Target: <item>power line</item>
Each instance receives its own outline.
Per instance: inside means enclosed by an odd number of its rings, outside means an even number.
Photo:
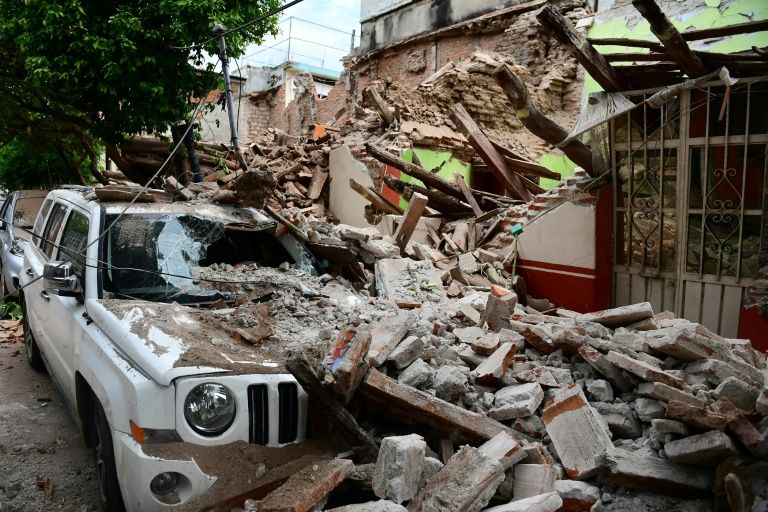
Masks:
[[[291,19],[303,22],[317,26],[327,29],[342,33],[346,35],[354,35],[358,40],[361,36],[353,32],[349,32],[336,28],[324,25],[304,19],[293,16],[285,19],[278,24],[284,23]]]
[[[170,49],[185,50],[201,49],[203,45],[232,33],[239,31],[282,12],[287,9],[302,2],[304,0],[295,0],[254,19],[228,30],[225,30],[214,35],[197,44],[183,47],[171,46]]]

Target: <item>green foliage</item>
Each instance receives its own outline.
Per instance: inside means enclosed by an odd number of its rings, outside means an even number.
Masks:
[[[202,48],[191,50],[173,49],[199,43],[209,38],[216,22],[230,28],[269,12],[281,4],[280,0],[12,0],[0,0],[0,84],[0,145],[14,142],[22,132],[56,138],[55,134],[73,136],[91,155],[93,140],[119,144],[129,135],[143,132],[162,133],[172,124],[187,118],[193,107],[189,99],[203,97],[219,84],[219,75],[212,71],[213,63],[206,63],[205,54],[217,53],[217,41],[207,42]],[[231,56],[240,56],[248,43],[260,41],[266,33],[277,34],[277,19],[273,18],[226,37]]]
[[[23,315],[22,310],[18,303],[14,302],[6,301],[0,305],[0,319],[5,320],[17,320],[21,319]]]

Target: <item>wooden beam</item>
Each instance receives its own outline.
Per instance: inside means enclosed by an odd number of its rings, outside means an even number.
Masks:
[[[537,195],[546,192],[546,190],[533,180],[525,176],[520,176],[519,178],[523,184],[532,194]]]
[[[471,207],[476,216],[480,216],[484,213],[478,204],[476,200],[472,194],[470,187],[466,183],[462,175],[458,173],[454,173],[454,179],[456,184],[462,191],[468,203]]]
[[[375,207],[384,213],[395,214],[399,214],[403,213],[393,207],[388,203],[381,200],[379,197],[375,195],[361,184],[357,182],[352,178],[350,178],[350,187],[368,201]]]
[[[346,459],[332,459],[318,462],[307,466],[300,471],[289,477],[286,482],[258,503],[258,510],[262,512],[307,512],[311,510],[316,510],[315,506],[337,487],[351,474],[355,467],[353,461]]]
[[[394,121],[394,116],[389,109],[389,107],[374,87],[369,86],[365,89],[365,93],[367,94],[373,105],[379,113],[385,123],[385,127],[390,126]]]
[[[683,71],[691,78],[696,78],[707,73],[708,69],[697,55],[693,53],[681,35],[659,7],[654,0],[632,0],[632,4],[649,23],[651,30],[664,46],[672,60],[678,63]]]
[[[428,171],[417,165],[410,163],[378,146],[366,142],[365,148],[368,154],[382,163],[389,165],[412,177],[420,180],[427,186],[435,189],[451,196],[461,201],[465,198],[459,188],[436,175]],[[475,191],[473,192],[480,205],[486,208],[494,208],[500,206],[499,202],[491,198],[486,194]]]
[[[396,245],[403,251],[411,237],[428,203],[428,198],[421,194],[415,193],[410,197],[408,207],[403,215],[394,235]]]
[[[653,51],[659,52],[663,52],[665,51],[664,47],[660,43],[653,41],[625,38],[588,38],[587,41],[594,46],[613,46],[630,47],[647,48]]]
[[[493,76],[507,96],[516,112],[517,116],[529,131],[552,145],[556,145],[567,137],[568,133],[559,125],[542,114],[536,105],[532,101],[525,85],[515,73],[505,64],[500,66],[493,72]],[[593,155],[591,150],[584,144],[577,140],[573,140],[560,148],[574,163],[586,170],[589,174],[593,176]]]
[[[756,32],[764,31],[768,30],[768,19],[764,20],[743,23],[714,28],[688,31],[681,34],[683,39],[687,41],[692,41],[741,34],[750,34]]]
[[[408,200],[413,193],[418,193],[426,196],[429,200],[429,207],[443,214],[448,215],[460,214],[463,216],[469,216],[472,212],[470,207],[448,195],[436,190],[428,189],[400,180],[389,175],[384,175],[383,180],[385,184]]]
[[[620,79],[610,64],[587,40],[577,33],[574,27],[562,15],[558,10],[548,3],[537,12],[536,17],[540,24],[550,31],[569,51],[587,71],[606,91],[614,92],[623,90],[623,85]]]
[[[378,448],[372,437],[358,425],[351,413],[341,404],[339,400],[323,387],[311,365],[304,356],[299,354],[292,357],[286,362],[286,368],[293,374],[297,381],[319,408],[327,414],[328,418],[337,427],[339,432],[353,448],[362,461],[371,462],[377,460]]]
[[[524,186],[518,176],[511,171],[504,159],[461,104],[457,103],[451,108],[457,125],[465,131],[469,142],[481,158],[493,173],[499,183],[523,201],[528,201],[532,199],[532,195]]]
[[[474,413],[392,379],[376,369],[372,369],[359,389],[363,395],[375,400],[411,413],[413,421],[426,423],[448,431],[455,430],[472,439],[489,440],[502,431],[512,435],[517,440],[531,440],[526,435],[518,432],[483,414]]]
[[[669,56],[665,53],[609,53],[604,55],[608,62],[632,62],[649,61],[653,62],[669,60]]]

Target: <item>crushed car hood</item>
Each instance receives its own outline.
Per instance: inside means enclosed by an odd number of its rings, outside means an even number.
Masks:
[[[173,303],[162,303],[138,300],[92,299],[86,303],[89,316],[135,365],[159,384],[168,385],[176,378],[191,375],[230,371],[245,373],[285,373],[282,361],[273,359],[275,354],[270,350],[259,350],[236,339],[226,316],[215,311],[194,308]]]

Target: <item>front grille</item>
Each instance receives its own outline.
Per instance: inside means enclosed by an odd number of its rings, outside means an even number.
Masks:
[[[282,383],[278,385],[279,399],[279,424],[278,441],[282,444],[292,442],[296,440],[298,432],[298,421],[299,405],[297,384],[293,383]]]
[[[259,385],[253,385],[248,387],[249,425],[249,442],[262,445],[267,445],[269,440],[269,415],[268,411],[269,407],[268,393],[268,389],[266,385],[263,384]]]

